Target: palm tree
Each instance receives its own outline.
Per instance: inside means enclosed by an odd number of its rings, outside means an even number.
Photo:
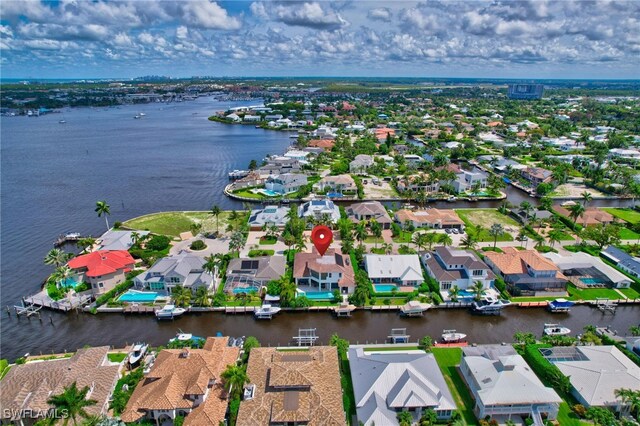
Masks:
[[[504,233],[504,228],[502,224],[498,223],[494,223],[491,227],[489,231],[489,233],[494,239],[494,248],[496,247],[497,243],[497,238]]]
[[[206,287],[202,286],[201,286],[197,288],[194,302],[196,305],[204,307],[209,306],[210,302],[209,295]]]
[[[173,288],[172,293],[172,297],[176,305],[179,306],[185,307],[189,305],[191,301],[192,295],[190,290],[180,285],[178,285]]]
[[[366,223],[365,221],[361,221],[356,224],[354,231],[354,235],[357,241],[361,243],[366,239],[368,233],[367,230]]]
[[[449,296],[452,302],[457,302],[458,300],[460,290],[458,286],[456,285],[454,285],[449,291]]]
[[[287,307],[292,306],[294,302],[296,295],[296,291],[297,287],[295,283],[289,281],[286,277],[282,277],[280,281],[281,283],[280,301],[282,306]]]
[[[130,238],[132,242],[132,245],[136,246],[137,245],[141,242],[141,237],[140,233],[139,233],[135,231],[131,232]]]
[[[57,283],[66,283],[67,279],[71,276],[73,272],[71,268],[65,265],[62,265],[57,267],[52,275],[52,277],[56,282]]]
[[[107,216],[110,215],[110,206],[105,202],[107,201],[97,201],[96,204],[95,212],[99,213],[98,214],[98,218],[104,215],[105,219],[105,222],[108,230],[110,229]]]
[[[208,213],[215,217],[216,221],[216,233],[220,232],[219,231],[219,216],[221,212],[220,206],[214,205]]]
[[[362,285],[356,285],[354,292],[351,299],[356,306],[362,306],[366,305],[369,300],[370,294],[369,290],[366,286]]]
[[[232,252],[238,252],[244,247],[245,243],[245,237],[243,233],[238,231],[235,231],[231,236],[229,244],[229,250]]]
[[[452,238],[449,234],[443,233],[445,234],[439,234],[438,238],[438,242],[444,246],[449,246],[453,244],[453,242]]]
[[[584,215],[585,209],[584,205],[577,203],[569,207],[569,217],[573,219],[574,227],[575,227],[578,218]]]
[[[468,234],[464,236],[461,241],[462,246],[466,248],[467,249],[473,249],[476,247],[477,243],[476,238],[471,235],[467,233]]]
[[[236,365],[230,365],[222,372],[221,376],[223,380],[223,385],[225,390],[234,398],[238,398],[242,395],[244,386],[247,383],[249,383],[249,379],[244,368]]]
[[[483,225],[478,224],[476,225],[475,226],[474,233],[474,237],[476,240],[477,241],[482,241],[483,238],[482,235],[486,229]]]
[[[427,233],[420,232],[413,235],[412,241],[419,250],[425,248],[428,243],[428,240]]]
[[[383,243],[381,247],[385,253],[385,254],[389,255],[392,253],[393,249],[393,245],[390,243]]]
[[[586,208],[588,203],[592,201],[593,198],[591,193],[587,191],[584,191],[581,195],[583,201],[583,205],[586,210]]]
[[[207,272],[213,275],[216,270],[220,266],[221,262],[219,255],[214,255],[212,254],[206,257],[205,258],[205,262],[203,266],[203,269]]]
[[[52,396],[46,401],[59,413],[67,413],[63,420],[63,426],[68,425],[70,419],[74,425],[77,425],[77,421],[78,417],[85,419],[89,418],[91,416],[86,412],[85,408],[91,406],[96,405],[97,401],[91,399],[87,399],[87,395],[91,389],[87,386],[79,390],[75,381],[69,386],[64,388],[63,392],[61,394]]]
[[[382,236],[382,228],[381,224],[374,220],[373,219],[370,223],[370,228],[372,233],[376,240],[375,241],[375,246],[377,249],[377,245],[378,241]]]
[[[50,250],[47,254],[44,259],[44,263],[50,265],[54,265],[56,268],[66,263],[70,259],[72,255],[69,253],[67,253],[60,249],[55,248]]]
[[[555,230],[551,230],[548,234],[548,240],[551,247],[553,247],[555,244],[560,242],[563,235],[562,231],[553,229]]]
[[[631,326],[629,329],[630,334],[633,336],[640,336],[640,326]]]
[[[480,301],[482,297],[485,293],[485,290],[483,284],[479,281],[475,281],[473,287],[472,285],[471,290],[475,295],[474,297],[475,301]]]
[[[91,237],[88,237],[80,239],[76,242],[77,247],[91,252],[90,247],[91,249],[96,242],[96,239]]]

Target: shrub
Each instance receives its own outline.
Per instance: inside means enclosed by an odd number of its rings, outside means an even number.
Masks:
[[[168,248],[171,240],[169,237],[162,235],[155,235],[145,244],[146,250],[160,251],[164,250]]]
[[[77,292],[81,292],[89,290],[90,288],[89,284],[85,282],[83,282],[79,284],[73,289]]]
[[[114,229],[118,229],[122,227],[122,222],[118,221],[114,222],[114,226],[113,224]]]
[[[196,240],[191,243],[190,248],[192,250],[203,250],[207,247],[203,240]]]
[[[572,410],[573,410],[575,414],[582,418],[584,418],[586,415],[587,409],[581,404],[576,404],[572,406]]]

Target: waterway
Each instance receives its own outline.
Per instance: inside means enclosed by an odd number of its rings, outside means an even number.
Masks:
[[[261,130],[250,126],[231,126],[208,121],[207,117],[215,111],[244,103],[220,103],[211,98],[201,98],[196,101],[170,104],[150,104],[112,108],[65,109],[62,114],[52,114],[36,118],[0,117],[0,303],[3,308],[18,302],[22,296],[37,292],[42,281],[52,269],[41,262],[58,234],[72,231],[97,236],[106,230],[104,220],[94,213],[96,200],[106,200],[111,206],[110,223],[153,212],[167,210],[206,210],[215,204],[224,209],[240,209],[243,204],[223,196],[229,170],[246,168],[251,159],[261,160],[268,154],[283,153],[291,141],[287,133]],[[230,316],[207,314],[186,317],[171,323],[157,323],[152,317],[125,317],[119,314],[69,316],[46,312],[41,323],[36,319],[19,320],[4,313],[0,316],[0,357],[14,358],[23,354],[75,349],[86,344],[122,344],[143,338],[155,344],[163,343],[179,329],[207,335],[219,331],[232,335],[256,334],[260,339],[272,344],[284,344],[302,327],[317,327],[322,339],[336,331],[355,341],[363,339],[382,340],[399,319],[395,314],[361,312],[348,321],[330,319],[329,314],[288,314],[271,322],[257,323],[249,316]],[[432,311],[422,320],[407,323],[411,333],[438,335],[443,328],[456,328],[474,333],[478,342],[506,340],[521,326],[533,331],[539,329],[544,321],[544,311],[511,311],[502,318],[477,318],[460,311]],[[624,321],[640,317],[640,308],[626,308],[610,320],[622,330],[629,326]],[[497,207],[499,202],[477,202],[434,203],[440,208]],[[508,200],[516,204],[523,200],[537,201],[518,190],[507,188]],[[586,323],[598,323],[588,308],[580,308],[575,315]],[[592,201],[591,205],[627,205],[627,200]],[[142,119],[132,118],[139,113],[146,113]],[[503,330],[494,336],[494,330]]]

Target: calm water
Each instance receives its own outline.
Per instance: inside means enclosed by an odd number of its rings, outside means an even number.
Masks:
[[[0,300],[2,307],[15,304],[21,297],[38,291],[42,281],[52,269],[41,262],[58,234],[70,231],[96,236],[105,231],[104,221],[93,212],[95,201],[105,199],[111,206],[110,223],[155,211],[209,209],[214,203],[225,209],[240,208],[241,204],[225,197],[222,193],[229,170],[246,168],[251,159],[261,160],[266,154],[282,153],[291,141],[287,134],[256,129],[251,126],[228,126],[207,121],[212,112],[229,107],[208,97],[177,104],[152,104],[116,108],[76,109],[37,118],[0,117],[1,133]],[[251,316],[228,316],[213,314],[186,317],[172,323],[157,323],[151,316],[127,317],[120,315],[67,315],[45,312],[42,322],[1,315],[0,356],[14,358],[28,352],[34,353],[77,349],[84,345],[110,344],[119,345],[141,339],[160,345],[180,329],[202,335],[213,334],[218,331],[234,336],[254,334],[268,344],[287,344],[299,327],[319,327],[318,333],[324,341],[335,331],[355,341],[384,339],[392,327],[406,326],[415,338],[428,333],[436,337],[445,328],[456,328],[469,334],[473,341],[482,342],[509,340],[515,330],[539,331],[549,314],[539,310],[511,310],[502,318],[477,318],[463,311],[432,311],[423,319],[408,321],[391,314],[360,312],[351,320],[335,320],[328,314],[285,314],[271,322],[255,322]],[[624,331],[640,317],[640,308],[625,308],[616,315],[599,318],[599,312],[586,308],[576,309],[564,324],[578,331],[584,323],[611,324]],[[482,202],[478,203],[442,203],[442,207],[492,207],[500,203]],[[523,199],[534,200],[515,190],[508,190],[510,202],[518,203]],[[142,111],[147,116],[135,121],[133,116]],[[57,123],[64,118],[67,124]]]

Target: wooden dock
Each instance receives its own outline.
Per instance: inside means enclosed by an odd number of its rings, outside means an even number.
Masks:
[[[224,311],[226,315],[227,314],[239,314],[254,313],[256,309],[256,307],[252,306],[236,306],[232,307],[226,307]]]
[[[80,240],[86,237],[84,237],[77,233],[70,233],[68,234],[64,234],[60,235],[54,240],[53,244],[56,248],[70,242],[75,242]]]
[[[141,305],[127,305],[122,309],[122,313],[127,314],[154,314],[155,312],[155,307],[151,306]]]

